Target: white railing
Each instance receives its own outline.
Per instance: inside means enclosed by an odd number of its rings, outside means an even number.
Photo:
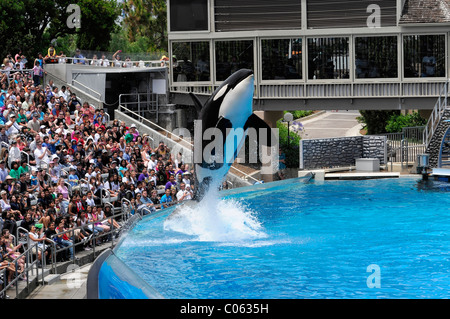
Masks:
[[[439,96],[440,91],[446,80],[434,80],[426,82],[420,81],[414,82],[400,81],[402,80],[383,82],[371,82],[355,80],[354,82],[347,81],[339,83],[333,82],[328,83],[326,82],[289,82],[280,80],[279,82],[273,81],[259,83],[255,83],[255,98],[264,99],[306,99],[329,98],[403,98],[426,97],[435,97]],[[170,92],[175,93],[194,93],[198,95],[211,95],[214,90],[220,85],[220,83],[172,82],[170,85]]]
[[[99,101],[104,102],[104,101],[102,98],[102,94],[96,91],[80,82],[74,79],[72,79],[72,87],[73,87],[82,91],[87,90],[91,93],[93,93],[98,97],[96,97],[91,94],[84,92],[83,93],[92,97],[99,100]],[[80,86],[83,88],[78,87],[76,86]]]
[[[158,67],[165,66],[165,64],[158,60],[136,60],[138,61],[132,60],[123,60],[107,59],[103,61],[100,59],[85,58],[65,57],[66,62],[62,63],[54,63],[57,64],[75,64],[78,66],[102,67],[117,68],[121,67],[122,68],[141,68]],[[80,61],[85,63],[73,63],[74,60]],[[106,62],[107,63],[99,64],[102,62]]]
[[[152,93],[133,93],[131,94],[119,94],[119,105],[123,107],[127,110],[132,110],[137,112],[139,116],[144,118],[147,112],[156,114],[156,123],[159,119],[159,113],[158,115],[159,107],[159,98],[158,94]]]
[[[435,132],[439,124],[443,114],[448,105],[448,99],[449,81],[446,81],[441,89],[440,94],[426,125],[423,133],[424,137],[425,146],[428,147]]]

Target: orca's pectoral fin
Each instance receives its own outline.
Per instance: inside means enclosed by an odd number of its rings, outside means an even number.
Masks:
[[[273,133],[271,128],[266,122],[256,115],[252,114],[245,123],[244,128],[245,132],[248,128],[252,128],[256,129],[257,138],[258,142],[258,145],[263,145],[271,147],[277,144],[276,136]]]
[[[196,107],[197,114],[200,114],[201,109],[202,111],[203,106],[199,99],[194,93],[190,92],[189,94],[191,97],[194,103],[195,109]]]

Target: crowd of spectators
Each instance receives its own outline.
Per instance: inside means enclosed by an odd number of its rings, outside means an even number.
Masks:
[[[12,235],[16,236],[23,228],[31,241],[39,243],[47,256],[47,240],[51,238],[61,246],[70,247],[61,259],[73,257],[73,242],[83,242],[82,248],[89,250],[92,243],[92,234],[105,232],[122,226],[120,219],[112,218],[115,207],[120,207],[125,201],[133,214],[144,214],[193,197],[193,172],[180,154],[175,154],[161,141],[154,141],[146,134],[141,134],[135,126],[116,119],[111,121],[103,109],[95,109],[86,102],[82,102],[69,87],[57,87],[51,82],[42,84],[42,77],[36,78],[17,69],[6,81],[4,72],[1,80],[0,113],[0,202],[1,255],[0,267],[7,268],[11,273],[15,254],[23,247],[13,246]],[[64,231],[81,226],[71,237]]]

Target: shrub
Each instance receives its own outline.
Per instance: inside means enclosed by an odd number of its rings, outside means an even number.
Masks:
[[[372,135],[381,134],[386,133],[386,127],[387,123],[391,116],[400,114],[400,112],[398,111],[362,110],[360,111],[361,116],[357,118],[358,122],[362,123],[364,128],[367,129],[367,134]]]
[[[386,131],[390,133],[392,133],[401,132],[404,127],[411,127],[422,126],[426,124],[426,120],[421,117],[418,112],[412,112],[414,113],[404,115],[402,114],[392,115],[389,119],[386,126]]]
[[[302,110],[297,110],[293,111],[284,111],[284,114],[288,112],[292,114],[294,119],[298,119],[303,117],[311,115],[313,112],[314,111]]]
[[[288,135],[288,130],[287,125],[280,120],[277,123],[277,127],[279,131],[279,145],[282,150],[286,156],[286,166],[289,168],[299,168],[299,145],[301,138],[299,135],[294,132],[289,132],[289,138]]]

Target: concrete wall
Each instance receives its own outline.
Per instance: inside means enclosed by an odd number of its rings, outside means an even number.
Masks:
[[[441,144],[446,132],[450,127],[450,120],[450,110],[444,110],[442,117],[439,124],[434,133],[425,153],[431,154],[430,155],[429,163],[431,168],[437,168],[438,166],[439,156]]]
[[[381,164],[386,164],[387,160],[386,153],[386,137],[382,136],[356,136],[350,137],[323,139],[300,140],[300,169],[311,169],[348,166],[355,166],[355,158],[378,158]]]

